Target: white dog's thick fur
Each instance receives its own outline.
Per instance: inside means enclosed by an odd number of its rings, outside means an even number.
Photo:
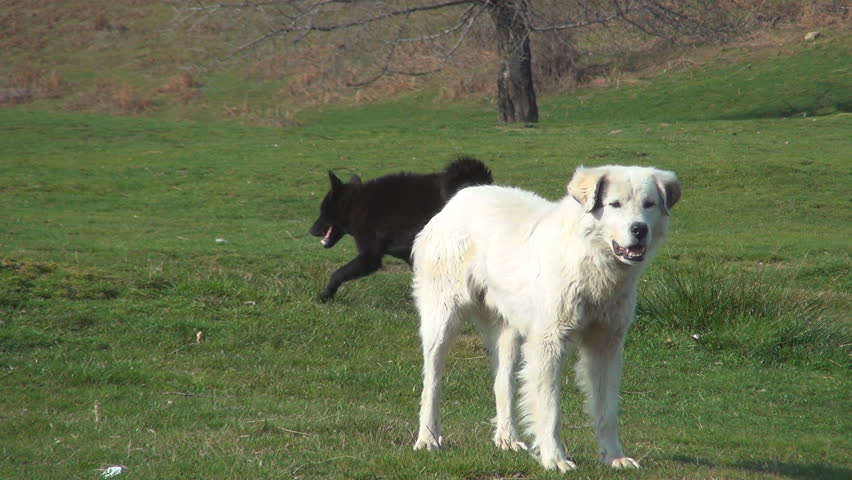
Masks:
[[[419,432],[414,449],[436,449],[443,447],[438,415],[441,377],[446,355],[464,317],[475,319],[492,357],[496,409],[494,443],[501,449],[526,450],[514,422],[514,372],[520,356],[520,409],[532,441],[532,450],[546,469],[566,471],[576,468],[560,441],[559,399],[563,363],[573,345],[579,350],[575,380],[586,395],[586,408],[600,446],[601,461],[614,467],[640,467],[637,461],[625,455],[617,434],[618,398],[625,336],[633,319],[638,278],[667,233],[669,210],[680,198],[680,188],[674,173],[645,167],[608,166],[578,169],[567,186],[568,196],[556,203],[519,189],[494,186],[470,187],[459,192],[419,233],[413,246],[414,294],[421,319],[420,334],[423,342],[424,366]]]

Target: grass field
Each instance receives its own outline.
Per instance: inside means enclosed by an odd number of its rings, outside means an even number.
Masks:
[[[331,272],[355,252],[351,239],[326,252],[306,233],[326,189],[326,170],[369,177],[400,170],[433,171],[461,152],[487,161],[498,183],[521,186],[556,199],[577,164],[629,163],[674,169],[683,183],[683,200],[674,209],[669,242],[643,281],[637,324],[629,339],[622,397],[622,441],[644,470],[615,473],[596,463],[594,441],[569,376],[563,399],[563,435],[580,468],[565,478],[842,479],[852,477],[852,443],[849,310],[852,161],[849,36],[788,56],[645,79],[642,85],[579,92],[577,96],[544,100],[542,122],[534,128],[494,126],[493,105],[443,105],[417,94],[393,103],[304,114],[297,128],[280,129],[5,109],[0,114],[0,479],[97,479],[99,467],[122,463],[126,479],[371,478],[553,478],[528,455],[498,452],[490,443],[491,393],[486,355],[473,332],[465,332],[449,361],[442,413],[450,450],[436,454],[412,451],[420,384],[420,351],[407,267],[392,260],[376,275],[343,286],[335,302],[323,305],[315,299]]]

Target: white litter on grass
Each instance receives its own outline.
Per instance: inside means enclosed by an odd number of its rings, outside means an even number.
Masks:
[[[229,242],[226,239],[222,238],[216,238],[215,241],[218,244],[225,244]]]
[[[122,473],[126,470],[126,467],[122,465],[110,465],[112,466],[105,467],[100,470],[102,470],[101,477],[104,478],[111,478],[116,476]]]
[[[701,337],[699,334],[692,334],[691,337],[692,338],[697,341],[699,341]]]

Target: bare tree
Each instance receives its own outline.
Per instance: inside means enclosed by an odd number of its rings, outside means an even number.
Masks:
[[[226,3],[203,0],[173,0],[183,23],[190,23],[194,19],[219,15],[231,21],[252,22],[257,29],[253,38],[233,49],[230,55],[238,55],[271,41],[283,39],[298,44],[317,34],[332,35],[355,31],[355,38],[373,42],[367,53],[374,68],[371,73],[347,82],[352,86],[364,86],[390,75],[424,76],[442,71],[472,32],[490,28],[499,60],[496,77],[499,121],[533,123],[538,122],[538,110],[533,75],[530,39],[535,34],[560,35],[567,52],[573,49],[572,37],[566,33],[591,28],[629,28],[647,35],[666,37],[688,33],[693,34],[707,28],[706,15],[693,13],[715,10],[715,0],[501,0],[249,0]],[[415,45],[430,50],[429,61],[413,62],[411,53]],[[340,55],[354,52],[351,38],[340,42]],[[357,55],[366,56],[362,49]]]
[[[527,0],[494,0],[484,3],[493,21],[496,34],[499,63],[497,75],[498,108],[500,120],[507,123],[519,122],[534,123],[538,121],[538,110],[532,72],[532,57],[530,49],[530,35],[532,27],[530,6]]]

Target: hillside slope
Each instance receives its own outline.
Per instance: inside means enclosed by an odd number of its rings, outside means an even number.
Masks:
[[[472,43],[461,46],[458,65],[437,76],[422,78],[392,77],[360,89],[346,87],[332,70],[355,68],[348,64],[334,67],[334,39],[319,40],[300,49],[285,49],[277,54],[274,46],[255,54],[222,60],[246,38],[245,24],[184,17],[167,2],[76,0],[54,2],[47,0],[10,0],[0,14],[0,46],[5,60],[0,64],[0,105],[126,115],[140,114],[180,118],[235,120],[252,124],[283,126],[296,125],[298,112],[334,105],[350,105],[385,101],[418,92],[428,95],[430,101],[447,104],[460,101],[490,102],[494,95],[493,74],[494,52]],[[816,16],[800,2],[788,2],[778,18],[727,46],[660,48],[659,43],[649,42],[647,50],[616,53],[596,59],[605,61],[584,81],[593,86],[626,86],[658,76],[665,81],[672,73],[685,72],[700,76],[705,69],[737,64],[772,58],[783,69],[784,59],[801,52],[820,56],[823,44],[847,48],[850,34],[848,14]],[[574,84],[539,78],[550,94],[573,92]],[[779,107],[789,115],[810,108],[791,98],[789,107]],[[815,42],[802,42],[803,35],[817,25],[823,33]],[[683,92],[689,99],[700,93],[710,103],[718,92]],[[543,51],[533,61],[552,61],[553,52]],[[762,18],[756,8],[745,17]],[[586,44],[595,41],[592,36],[577,41]],[[821,81],[815,88],[834,88]],[[752,112],[756,115],[770,115],[776,112]],[[747,91],[741,101],[749,101]]]

